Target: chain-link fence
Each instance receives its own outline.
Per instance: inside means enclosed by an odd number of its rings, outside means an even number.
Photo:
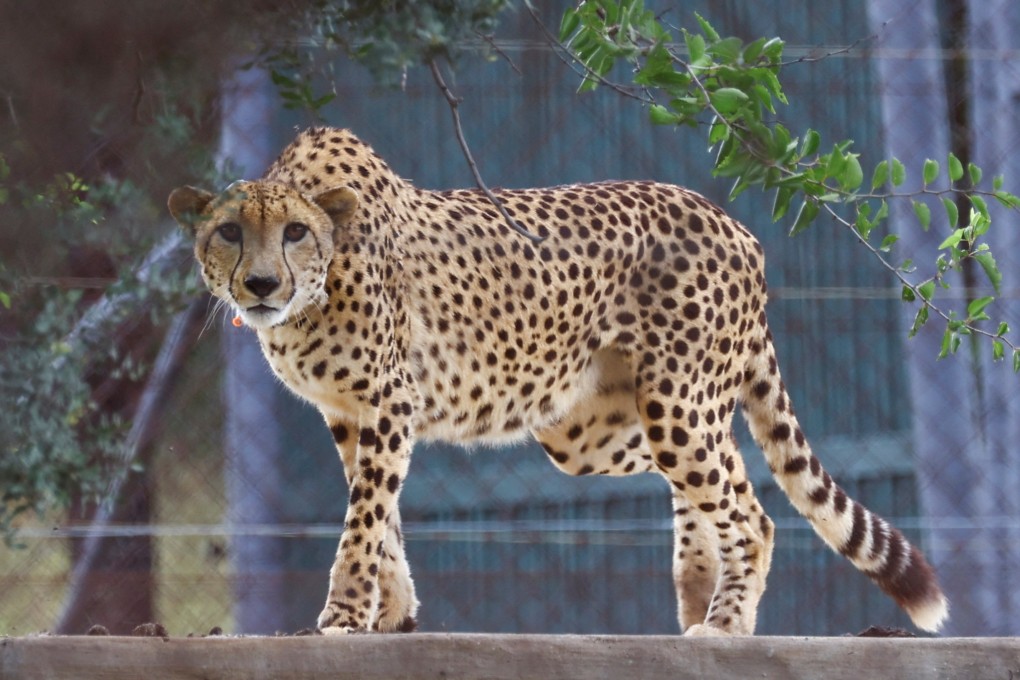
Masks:
[[[222,312],[204,300],[180,317],[179,335],[138,334],[150,357],[177,357],[153,408],[153,437],[133,457],[114,513],[99,528],[88,519],[46,518],[22,526],[20,550],[0,549],[0,633],[21,634],[56,628],[80,633],[96,622],[120,633],[145,620],[159,620],[177,635],[220,627],[229,632],[273,633],[311,626],[322,604],[348,498],[340,464],[321,416],[286,393],[269,373],[249,330],[232,328]],[[930,341],[904,339],[910,322],[894,280],[852,234],[824,223],[792,240],[768,219],[767,196],[752,192],[726,207],[762,239],[768,258],[770,318],[786,383],[817,455],[851,495],[886,517],[932,554],[958,613],[954,633],[1020,633],[1020,605],[1009,604],[1018,588],[1008,562],[1020,521],[1011,489],[1017,477],[1015,377],[973,354],[936,364]],[[671,570],[672,534],[668,486],[658,478],[571,478],[558,473],[535,445],[472,452],[433,443],[416,449],[401,503],[409,559],[422,604],[420,626],[427,631],[670,633],[678,631]],[[909,146],[917,157],[948,153],[955,109],[977,92],[945,80],[955,57],[950,38],[962,30],[952,9],[972,3],[844,0],[749,2],[687,2],[673,10],[672,23],[686,24],[696,9],[724,32],[741,36],[780,35],[789,43],[784,85],[795,107],[782,115],[794,131],[810,124],[828,140],[853,138],[866,166]],[[521,9],[502,24],[497,64],[462,59],[455,84],[468,139],[490,185],[530,186],[613,178],[651,178],[687,185],[725,205],[728,187],[711,178],[701,136],[685,130],[651,129],[640,107],[607,91],[576,96],[576,79]],[[757,632],[777,634],[840,634],[875,624],[909,627],[909,620],[845,560],[829,552],[781,497],[750,438],[741,431],[742,450],[764,506],[777,523],[777,546]],[[426,73],[412,70],[400,91],[381,91],[357,65],[338,61],[332,84],[338,97],[321,111],[330,124],[353,128],[403,176],[428,189],[473,183],[450,129],[448,106]],[[225,79],[218,104],[220,159],[254,177],[304,121],[279,107],[268,79],[255,70]],[[1007,129],[991,149],[972,132],[973,156],[1004,172],[1018,136]],[[1017,47],[1003,43],[966,61],[974,71],[1020,69]],[[941,138],[913,137],[924,116],[937,120]],[[928,66],[936,80],[895,80],[919,63]],[[1018,270],[1008,245],[997,250],[1006,276]],[[1009,26],[1020,28],[1013,8],[989,2]],[[987,581],[981,594],[963,585],[977,569]],[[924,103],[925,109],[893,106],[906,93]],[[975,105],[970,124],[996,117]],[[1016,310],[1016,290],[1007,289],[1007,312]],[[906,47],[896,42],[905,33],[918,39]],[[169,243],[177,259],[185,248]]]

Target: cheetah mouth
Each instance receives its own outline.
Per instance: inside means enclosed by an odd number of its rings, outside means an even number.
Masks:
[[[258,315],[262,315],[274,313],[278,312],[279,310],[265,304],[260,303],[254,306],[250,307],[245,310],[248,313]]]

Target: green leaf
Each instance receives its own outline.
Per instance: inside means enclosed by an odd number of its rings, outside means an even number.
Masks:
[[[902,162],[895,158],[892,158],[891,180],[894,187],[898,187],[904,183],[906,176],[905,167]]]
[[[888,179],[889,165],[887,160],[884,160],[876,165],[871,182],[871,188],[873,191],[884,185]]]
[[[919,221],[922,228],[925,232],[929,229],[931,221],[931,211],[927,204],[914,200],[912,202],[914,211],[916,216]]]
[[[999,337],[1003,336],[1009,332],[1009,325],[1005,322],[1001,322],[996,332],[996,336]]]
[[[997,339],[992,341],[992,349],[993,361],[1001,361],[1004,357],[1004,343],[1000,340]]]
[[[961,161],[957,157],[956,155],[950,152],[948,156],[949,179],[954,182],[959,180],[963,177],[964,171]]]
[[[959,213],[958,208],[955,202],[949,198],[943,197],[942,200],[947,216],[950,228],[954,228],[957,226],[959,219]]]
[[[952,352],[953,341],[955,334],[951,329],[947,328],[943,335],[940,350],[938,355],[938,359],[946,358]]]
[[[723,120],[716,119],[711,126],[709,136],[709,146],[711,147],[718,143],[726,140],[730,134],[730,129]]]
[[[991,217],[987,207],[987,204],[982,197],[975,195],[967,196],[977,211],[981,219],[980,220],[983,224],[979,235],[986,233],[990,223]],[[975,224],[976,228],[979,225]]]
[[[1004,183],[1004,175],[999,175],[994,177],[993,178],[993,190],[997,192],[997,191],[1001,190]]]
[[[777,190],[772,211],[772,216],[773,222],[776,222],[786,215],[792,198],[796,194],[796,189],[792,187],[781,186]]]
[[[706,19],[705,19],[699,14],[695,12],[695,17],[699,24],[702,31],[708,40],[714,42],[720,40],[720,36]]]
[[[992,254],[986,251],[972,255],[979,262],[997,295],[1001,294],[1001,285],[1003,277]]]
[[[1013,369],[1015,373],[1020,373],[1020,349],[1015,349],[1013,352]]]
[[[938,162],[932,159],[928,159],[924,162],[923,171],[923,181],[926,186],[934,182],[938,175],[940,167]]]
[[[918,311],[907,337],[914,337],[920,329],[920,328],[924,326],[929,317],[929,308],[926,306],[922,306]]]
[[[783,104],[788,104],[788,100],[782,89],[782,87],[777,75],[772,70],[764,70],[762,77],[769,91]]]
[[[1000,190],[996,190],[994,194],[997,200],[1003,205],[1009,208],[1014,209],[1020,207],[1020,198],[1010,193]]]
[[[965,233],[965,229],[955,229],[937,248],[942,249],[956,247],[963,239]]]
[[[743,50],[742,58],[745,63],[750,64],[756,61],[761,54],[766,41],[766,37],[760,37],[747,45]]]
[[[785,44],[783,40],[777,37],[767,40],[762,51],[771,64],[775,64],[780,61]]]
[[[710,100],[713,106],[722,114],[732,113],[739,109],[749,98],[745,92],[739,89],[726,87],[722,88],[710,93]]]
[[[707,46],[707,52],[717,58],[720,62],[728,64],[736,62],[741,54],[743,43],[739,38],[733,37],[729,37],[715,42]]]
[[[815,130],[809,128],[805,134],[804,142],[801,151],[801,156],[803,157],[810,156],[816,153],[819,147],[821,138],[820,134]]]
[[[839,150],[835,149],[825,157],[826,161],[825,166],[825,176],[837,178],[841,175],[847,163],[845,156]]]
[[[675,114],[662,105],[655,104],[649,107],[649,118],[653,124],[662,125],[674,125],[683,120],[682,116]]]
[[[887,202],[883,199],[881,202],[880,207],[874,218],[874,224],[878,224],[887,218],[889,214],[889,207]]]
[[[794,236],[807,229],[817,216],[819,211],[819,207],[818,203],[810,199],[806,199],[801,206],[794,224],[789,233],[790,236]]]
[[[333,101],[337,96],[335,93],[327,93],[321,97],[311,102],[311,108],[316,111],[321,108]]]
[[[566,43],[578,26],[580,22],[580,17],[577,11],[568,7],[564,12],[561,22],[558,39],[562,43]]]
[[[9,295],[4,291],[0,291],[0,302],[5,308],[10,309],[11,307],[11,299]]]
[[[982,178],[982,172],[981,168],[977,166],[973,163],[968,163],[968,169],[971,182],[972,186],[977,186],[980,182]]]
[[[915,294],[912,288],[908,285],[904,284],[902,288],[901,295],[901,300],[907,302],[914,302],[916,298]]]
[[[845,157],[845,164],[840,176],[839,181],[842,188],[847,191],[852,191],[858,188],[863,182],[863,171],[858,158],[859,154],[847,154]]]
[[[297,87],[297,83],[292,79],[286,76],[282,73],[276,70],[270,70],[271,82],[279,87],[284,87],[292,89]]]
[[[925,301],[931,301],[936,285],[934,280],[930,280],[916,287],[917,291]]]
[[[688,57],[691,64],[696,64],[705,57],[706,48],[704,38],[699,34],[694,34],[684,31],[684,37],[688,53]]]
[[[857,216],[855,222],[855,228],[862,238],[867,241],[877,222],[870,219],[871,208],[870,204],[865,203],[859,206]]]
[[[891,248],[899,239],[898,235],[893,234],[889,234],[885,236],[879,248],[880,251],[885,252],[889,252]]]
[[[984,310],[996,299],[992,296],[985,296],[987,297],[978,298],[972,301],[968,304],[967,311],[968,318],[972,320],[986,320],[988,317]]]

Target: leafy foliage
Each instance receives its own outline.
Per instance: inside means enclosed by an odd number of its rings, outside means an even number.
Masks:
[[[146,69],[149,40],[111,40],[140,46],[130,54],[139,67],[135,98],[106,99],[110,69],[102,68],[105,51],[62,72],[30,49],[24,58],[45,61],[14,64],[8,73],[31,73],[32,78],[10,80],[4,125],[0,125],[0,223],[11,227],[0,231],[0,488],[0,535],[11,546],[21,516],[34,513],[58,513],[101,497],[107,488],[111,462],[121,453],[131,412],[130,392],[141,385],[167,319],[195,297],[198,289],[189,258],[178,258],[163,271],[140,275],[139,257],[173,229],[164,208],[166,192],[175,183],[214,175],[207,126],[219,122],[203,110],[212,100],[199,84],[212,82],[203,73],[218,71],[208,59],[190,70],[178,54]],[[31,30],[51,31],[50,8],[37,9],[24,42],[31,42]],[[134,17],[145,27],[152,21],[161,36],[169,23],[149,16],[164,11],[148,6]],[[125,13],[125,9],[95,2],[84,14]],[[46,74],[47,97],[28,96],[38,85],[39,73]],[[54,6],[52,12],[71,23],[78,9]],[[65,37],[69,44],[86,31],[87,21]],[[47,115],[51,108],[70,115]],[[122,22],[108,29],[128,30]]]
[[[285,107],[306,110],[314,114],[336,97],[335,92],[319,93],[313,86],[317,75],[325,73],[332,77],[332,62],[320,63],[319,58],[337,49],[342,50],[367,67],[379,84],[390,86],[402,83],[410,67],[428,63],[440,57],[452,62],[464,46],[484,44],[481,40],[495,29],[498,15],[508,7],[508,0],[431,0],[424,2],[409,0],[321,0],[312,3],[305,12],[294,13],[289,7],[283,18],[301,41],[283,47],[269,46],[261,54],[260,61],[267,66]]]
[[[0,534],[9,545],[14,543],[14,519],[26,512],[42,513],[69,507],[73,501],[98,499],[106,489],[110,463],[123,447],[126,424],[123,414],[96,399],[104,385],[126,385],[143,380],[147,371],[146,352],[123,344],[120,339],[142,327],[158,327],[199,292],[197,279],[179,263],[141,278],[126,251],[138,248],[130,239],[104,244],[107,255],[123,254],[123,270],[105,291],[107,299],[133,303],[109,305],[109,312],[98,319],[84,332],[83,316],[89,308],[85,288],[36,284],[11,276],[0,262],[0,289],[12,291],[0,298],[23,323],[16,333],[2,339],[4,350],[0,370],[0,456]],[[130,184],[110,181],[94,186],[67,172],[39,191],[16,186],[13,193],[24,212],[45,213],[71,233],[85,224],[102,232],[105,224],[122,225],[112,214],[152,213],[150,200]],[[149,310],[141,319],[132,315],[137,308]],[[96,238],[94,234],[82,237],[78,246]]]
[[[715,153],[714,175],[733,179],[731,199],[754,185],[775,193],[772,211],[774,222],[793,214],[791,236],[811,227],[823,211],[851,231],[903,285],[902,300],[918,305],[912,336],[935,314],[946,323],[940,358],[956,352],[964,335],[988,337],[995,360],[1004,358],[1007,346],[1012,351],[1014,370],[1020,370],[1020,348],[1007,339],[1008,325],[999,321],[994,332],[982,324],[991,321],[988,311],[1000,291],[1002,275],[984,238],[993,223],[986,201],[993,199],[1010,209],[1020,208],[1020,197],[1003,190],[1001,178],[984,187],[982,170],[949,154],[944,163],[929,158],[920,170],[924,188],[914,192],[901,192],[908,171],[898,159],[880,161],[870,172],[870,186],[865,184],[865,170],[849,139],[824,147],[819,132],[810,129],[796,137],[777,120],[777,104],[788,104],[779,79],[784,45],[780,38],[760,38],[746,44],[738,38],[721,36],[704,18],[696,15],[697,31],[684,29],[679,44],[641,0],[590,0],[564,14],[558,39],[587,70],[579,88],[583,91],[605,84],[646,103],[652,124],[685,125],[706,130],[709,150]],[[890,200],[911,201],[920,228],[928,230],[934,222],[929,198],[939,198],[949,235],[941,244],[930,274],[921,276],[911,259],[895,264],[889,257],[899,238],[886,230]],[[965,310],[947,309],[936,303],[936,291],[949,288],[946,273],[963,269],[968,262],[976,262],[995,294],[968,299]],[[606,80],[618,59],[633,66],[636,89]],[[962,224],[958,200],[962,195],[971,208]],[[872,240],[872,233],[886,231],[877,246]],[[935,187],[944,178],[947,188]]]

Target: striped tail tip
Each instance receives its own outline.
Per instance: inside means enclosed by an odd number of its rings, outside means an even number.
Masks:
[[[905,604],[904,608],[914,623],[919,628],[928,632],[935,633],[940,630],[948,618],[949,610],[947,598],[940,592],[937,596],[930,600]]]
[[[933,633],[939,631],[948,617],[949,609],[948,601],[939,586],[935,572],[919,550],[914,546],[907,544],[900,534],[899,538],[909,548],[905,563],[901,563],[893,572],[875,573],[870,574],[883,591],[890,595],[908,614],[916,626],[923,630]],[[887,571],[897,562],[893,560],[886,564]]]

